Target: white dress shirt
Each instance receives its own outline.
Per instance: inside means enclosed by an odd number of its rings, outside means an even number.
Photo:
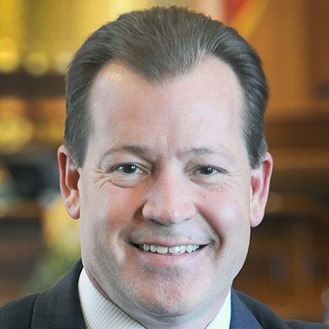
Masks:
[[[78,287],[81,307],[87,329],[108,329],[112,328],[119,329],[145,329],[145,327],[143,326],[124,312],[113,303],[102,295],[100,293],[93,285],[89,279],[84,269],[83,269],[80,275]],[[207,329],[229,329],[231,312],[231,293],[229,293],[221,309],[212,321],[207,327]]]

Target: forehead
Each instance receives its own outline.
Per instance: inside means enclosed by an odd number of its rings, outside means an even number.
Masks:
[[[234,72],[228,65],[216,58],[210,57],[197,65],[189,73],[159,82],[152,82],[147,80],[141,75],[137,73],[121,62],[111,62],[100,71],[92,85],[90,97],[90,108],[95,129],[93,133],[101,137],[110,133],[113,139],[116,133],[127,138],[134,135],[135,138],[142,138],[138,135],[156,134],[176,136],[191,129],[206,133],[210,128],[220,135],[220,130],[227,135],[231,129],[230,135],[234,135],[233,130],[241,134],[241,113],[244,107],[242,92],[239,82]]]
[[[212,56],[208,56],[203,60],[191,67],[190,71],[183,75],[179,75],[169,78],[165,77],[159,81],[150,81],[142,74],[133,69],[123,61],[117,60],[111,61],[100,70],[93,81],[89,97],[91,105],[100,100],[106,99],[112,101],[119,100],[123,90],[129,93],[125,95],[133,94],[138,99],[139,93],[153,89],[163,90],[170,98],[170,86],[174,86],[174,95],[187,94],[192,91],[195,92],[188,99],[202,95],[213,98],[217,98],[219,104],[224,97],[228,101],[231,99],[239,103],[241,109],[244,108],[243,92],[237,76],[231,67],[218,58]],[[148,97],[148,94],[143,94],[143,97]]]

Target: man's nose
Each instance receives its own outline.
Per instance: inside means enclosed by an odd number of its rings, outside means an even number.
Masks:
[[[148,192],[142,211],[144,219],[155,221],[163,225],[169,225],[176,224],[191,219],[195,216],[196,211],[193,199],[192,183],[183,175],[172,174],[168,172],[160,175],[154,182]]]

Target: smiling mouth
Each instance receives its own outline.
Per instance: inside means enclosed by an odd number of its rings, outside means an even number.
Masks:
[[[162,254],[167,254],[178,255],[186,253],[191,253],[196,251],[203,247],[204,246],[198,245],[185,245],[168,247],[166,246],[161,246],[150,244],[142,244],[138,246],[141,250],[148,252]]]

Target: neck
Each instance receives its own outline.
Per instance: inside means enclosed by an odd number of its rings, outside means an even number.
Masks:
[[[205,329],[216,317],[216,322],[222,323],[224,318],[227,317],[228,321],[230,317],[230,296],[229,291],[221,298],[216,297],[216,301],[210,302],[205,305],[203,305],[194,311],[187,314],[184,314],[173,316],[169,314],[167,315],[151,314],[142,310],[135,312],[125,310],[125,312],[145,327],[149,329],[188,329],[192,328],[197,329]]]

